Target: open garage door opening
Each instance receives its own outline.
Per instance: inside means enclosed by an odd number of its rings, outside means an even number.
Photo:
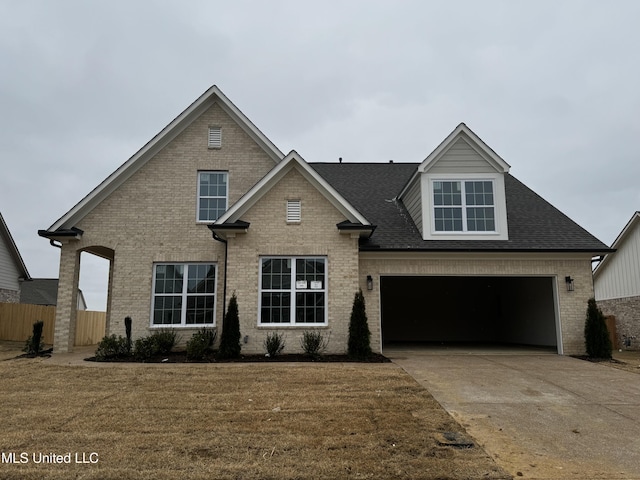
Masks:
[[[404,343],[501,345],[546,347],[557,351],[558,337],[554,279],[550,277],[536,277],[470,276],[466,277],[446,276],[381,276],[382,347]]]

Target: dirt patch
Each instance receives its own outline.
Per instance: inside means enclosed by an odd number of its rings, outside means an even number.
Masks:
[[[443,433],[465,435],[464,429],[448,415],[424,388],[393,363],[286,363],[169,364],[158,368],[145,364],[111,365],[100,368],[52,365],[48,360],[23,358],[0,362],[0,375],[3,380],[0,414],[3,422],[0,451],[15,453],[18,460],[25,454],[26,463],[3,463],[0,467],[1,478],[29,479],[106,478],[131,479],[300,479],[305,478],[506,479],[510,478],[480,447],[458,448],[441,444]],[[34,463],[40,454],[62,455],[61,463]]]
[[[614,352],[612,359],[603,359],[593,358],[586,356],[573,356],[576,358],[587,361],[634,373],[640,374],[640,352]]]

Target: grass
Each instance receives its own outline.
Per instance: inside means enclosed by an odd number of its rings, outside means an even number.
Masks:
[[[2,379],[0,452],[28,453],[31,462],[23,464],[0,463],[0,479],[211,479],[367,479],[442,479],[510,478],[479,447],[459,449],[439,444],[438,432],[464,432],[425,390],[394,364],[199,364],[169,365],[111,364],[87,367],[53,365],[41,358],[0,360],[0,375]],[[41,453],[69,454],[98,453],[98,464],[33,464],[30,456]]]

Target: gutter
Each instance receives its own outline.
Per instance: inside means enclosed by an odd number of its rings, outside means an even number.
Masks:
[[[212,225],[208,225],[208,228],[211,230],[213,239],[220,242],[224,244],[225,248],[224,269],[223,299],[223,323],[226,316],[226,308],[227,286],[227,281],[228,259],[228,241],[218,235],[214,230]]]

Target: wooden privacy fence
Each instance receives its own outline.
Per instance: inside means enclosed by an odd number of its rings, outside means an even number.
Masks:
[[[43,342],[49,345],[53,344],[54,329],[56,310],[56,306],[49,306],[9,303],[0,303],[0,340],[26,341],[33,331],[33,323],[39,320],[44,321],[43,334]],[[105,334],[106,313],[93,311],[77,311],[77,317],[75,341],[77,346],[98,344]]]

